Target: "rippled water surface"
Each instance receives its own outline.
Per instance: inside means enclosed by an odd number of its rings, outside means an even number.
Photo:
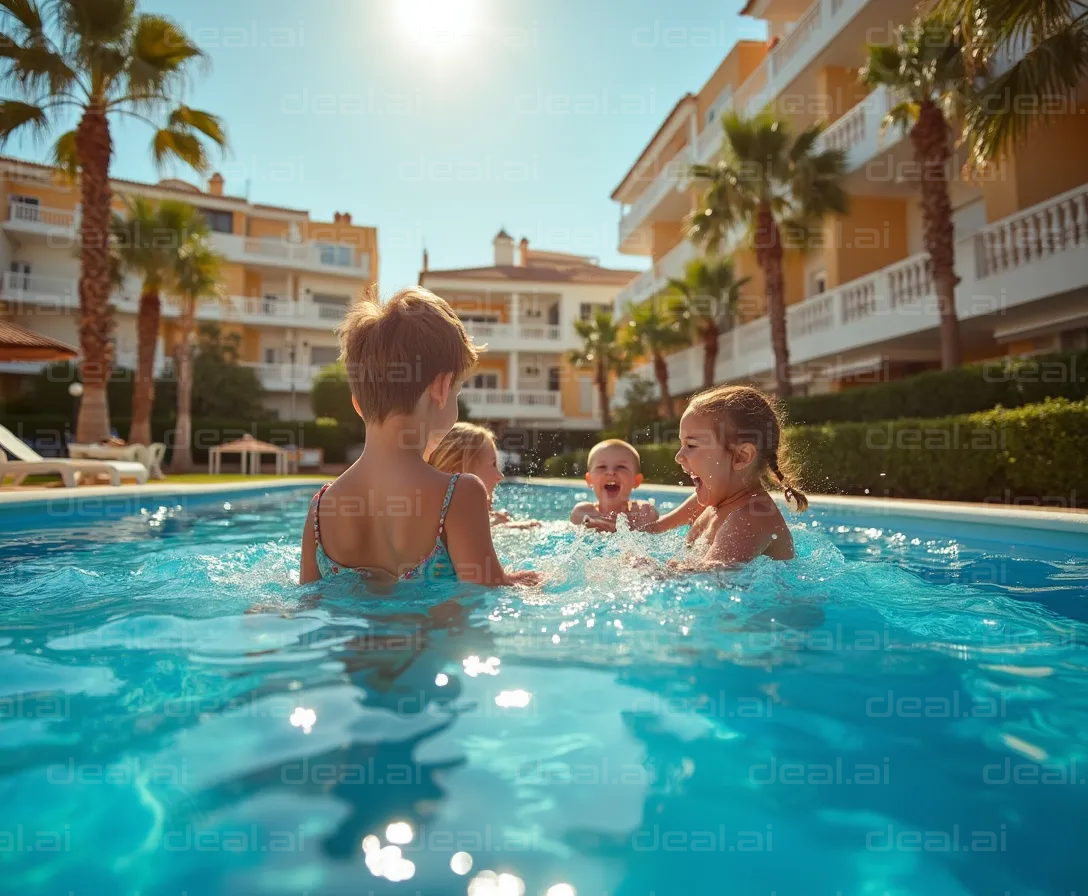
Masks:
[[[506,484],[496,503],[545,522],[539,529],[496,534],[504,563],[546,571],[546,585],[533,591],[411,586],[390,594],[295,585],[307,493],[186,510],[170,509],[76,527],[33,523],[0,534],[0,892],[69,894],[581,894],[1004,894],[1070,896],[1088,885],[1088,557],[1074,546],[1016,547],[1008,536],[986,543],[893,517],[861,526],[827,512],[803,516],[793,527],[800,557],[786,565],[761,561],[732,574],[663,580],[623,562],[632,551],[667,559],[681,544],[672,537],[578,535],[564,521],[578,490]]]

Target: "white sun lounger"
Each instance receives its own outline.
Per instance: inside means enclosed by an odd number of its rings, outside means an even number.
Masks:
[[[12,476],[14,486],[21,485],[27,476],[52,474],[60,477],[66,486],[75,487],[82,476],[93,477],[104,474],[109,476],[111,485],[119,486],[122,478],[134,479],[141,484],[147,483],[148,468],[138,462],[120,461],[82,460],[62,458],[44,458],[4,427],[0,425],[0,485],[7,476]]]

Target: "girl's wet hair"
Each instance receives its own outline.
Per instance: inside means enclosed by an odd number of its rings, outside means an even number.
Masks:
[[[781,439],[783,419],[777,400],[752,387],[742,386],[724,386],[702,392],[694,396],[688,404],[687,412],[713,418],[722,424],[720,433],[725,444],[749,443],[756,448],[761,465],[761,473],[771,485],[781,487],[788,502],[799,512],[808,508],[808,499],[793,482],[796,474]]]
[[[464,422],[458,422],[447,434],[427,459],[430,464],[441,471],[449,474],[466,472],[485,445],[490,444],[498,450],[494,435],[488,428]]]

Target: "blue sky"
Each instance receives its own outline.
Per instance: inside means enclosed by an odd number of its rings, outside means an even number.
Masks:
[[[424,242],[435,268],[489,263],[493,235],[501,227],[541,248],[597,255],[605,265],[641,267],[645,263],[616,253],[618,211],[609,194],[680,95],[699,87],[738,38],[763,36],[762,24],[736,15],[742,0],[197,0],[141,0],[142,8],[172,15],[209,53],[209,68],[195,77],[188,100],[226,119],[231,152],[215,164],[227,179],[227,191],[262,202],[308,209],[315,218],[327,219],[336,211],[351,211],[354,221],[379,227],[382,293],[416,282]],[[131,179],[157,179],[148,151],[150,130],[132,123],[116,129],[113,174]],[[468,9],[452,33],[444,28],[442,9]],[[8,150],[41,159],[43,147],[15,143]]]

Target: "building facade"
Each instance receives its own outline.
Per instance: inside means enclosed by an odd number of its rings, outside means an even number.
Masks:
[[[652,267],[616,295],[616,311],[658,295],[669,277],[679,277],[696,250],[684,237],[683,218],[697,206],[699,190],[687,173],[692,162],[709,163],[720,157],[723,136],[719,119],[729,110],[746,117],[768,107],[798,130],[820,120],[827,124],[818,146],[846,152],[849,213],[829,218],[807,251],[785,253],[788,340],[795,392],[821,393],[940,366],[937,302],[922,239],[919,172],[907,137],[899,128],[882,129],[883,118],[896,102],[883,87],[869,92],[856,78],[866,54],[866,42],[891,41],[895,25],[909,22],[917,5],[911,0],[750,0],[741,13],[767,22],[768,41],[739,41],[700,90],[681,98],[612,194],[620,206],[619,247],[622,252],[650,257]],[[957,151],[949,168],[959,283],[956,301],[965,360],[972,361],[1088,346],[1088,153],[1088,111],[1083,96],[984,171],[964,174],[965,155]],[[743,290],[734,329],[722,334],[715,378],[718,383],[749,381],[772,388],[774,360],[764,302],[763,278],[751,249],[739,238],[731,251],[738,275],[752,278]],[[702,386],[702,348],[679,350],[669,358],[670,391],[681,396]],[[650,379],[650,368],[641,365],[632,374]]]
[[[488,346],[473,377],[461,392],[473,419],[487,421],[502,431],[517,428],[539,431],[585,431],[599,428],[599,405],[591,371],[577,369],[569,362],[569,353],[581,345],[573,321],[592,317],[600,309],[610,309],[617,290],[632,280],[637,271],[605,269],[589,257],[531,249],[526,238],[517,246],[504,230],[493,240],[494,262],[493,266],[450,270],[429,270],[425,256],[419,284],[447,299],[476,343]]]
[[[266,404],[284,419],[311,419],[311,384],[318,370],[336,360],[339,350],[334,330],[359,291],[377,282],[378,245],[376,228],[353,224],[351,215],[337,213],[332,222],[312,221],[307,211],[258,204],[225,193],[223,177],[214,173],[203,189],[175,178],[152,184],[113,180],[114,208],[122,212],[124,196],[138,193],[152,200],[178,199],[196,206],[208,221],[213,246],[224,258],[221,300],[200,303],[197,323],[216,322],[223,332],[240,336],[242,362],[255,368],[266,391]],[[79,187],[65,182],[53,168],[3,157],[0,161],[4,237],[0,242],[0,268],[3,272],[0,317],[77,346],[79,317],[77,237],[79,216]],[[137,349],[136,324],[141,281],[131,276],[113,293],[115,364],[134,369]],[[174,342],[179,308],[169,295],[163,295],[163,317],[156,355],[157,371],[164,370]],[[0,364],[5,393],[15,391],[39,366]]]

